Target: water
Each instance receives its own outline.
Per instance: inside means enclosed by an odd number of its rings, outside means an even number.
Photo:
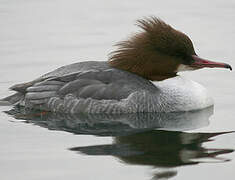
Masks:
[[[86,179],[166,179],[234,179],[235,133],[230,132],[235,130],[234,112],[235,100],[234,91],[235,73],[219,69],[206,69],[198,71],[181,74],[204,85],[211,93],[215,101],[214,110],[208,110],[202,113],[172,116],[179,118],[174,121],[168,121],[169,117],[160,117],[165,121],[156,121],[155,116],[139,117],[124,117],[68,117],[36,114],[28,116],[29,112],[14,111],[7,114],[2,111],[10,111],[12,107],[0,107],[0,140],[1,144],[0,155],[0,169],[1,179],[7,180],[16,179]],[[8,87],[16,83],[27,81],[37,77],[62,65],[75,62],[89,60],[107,60],[107,54],[113,49],[112,45],[118,41],[124,39],[132,32],[136,31],[137,27],[133,26],[135,20],[143,16],[154,15],[160,17],[168,23],[189,35],[193,41],[197,53],[202,57],[226,62],[234,66],[233,60],[235,56],[233,50],[235,35],[235,27],[233,21],[235,17],[235,1],[212,1],[167,1],[162,2],[152,1],[98,1],[68,1],[58,0],[50,1],[0,0],[0,78],[0,98],[9,94]],[[159,127],[165,130],[147,130],[155,127]],[[184,130],[184,132],[166,131],[170,130]],[[137,131],[141,127],[141,132]]]

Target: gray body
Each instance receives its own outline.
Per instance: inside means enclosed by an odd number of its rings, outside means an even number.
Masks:
[[[19,104],[29,108],[68,113],[122,113],[145,112],[154,112],[154,109],[143,106],[143,102],[140,102],[147,94],[151,94],[157,97],[158,92],[158,88],[149,81],[132,73],[113,68],[108,66],[107,62],[89,61],[85,62],[77,63],[64,66],[44,75],[37,79],[31,82],[14,85],[10,89],[17,91],[18,93],[2,100],[15,104]]]
[[[135,74],[115,68],[110,67],[106,61],[87,61],[64,66],[44,75],[37,79],[27,83],[18,84],[11,87],[10,89],[17,91],[17,93],[1,100],[2,101],[25,106],[26,108],[37,109],[55,112],[70,113],[105,113],[110,114],[127,113],[150,112],[166,112],[187,111],[201,109],[211,106],[213,102],[204,87],[197,83],[180,77],[171,78],[160,82],[154,83]]]

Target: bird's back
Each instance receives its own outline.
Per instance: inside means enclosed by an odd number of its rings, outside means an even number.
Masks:
[[[139,76],[129,72],[113,68],[108,66],[107,62],[89,61],[88,62],[84,62],[67,65],[59,68],[42,76],[39,78],[30,82],[15,85],[11,87],[11,89],[17,91],[17,97],[12,100],[12,96],[4,99],[16,104],[20,104],[30,108],[42,109],[52,111],[63,111],[67,113],[87,112],[91,113],[129,113],[143,111],[141,112],[149,111],[153,111],[153,109],[147,109],[142,107],[143,103],[138,102],[141,100],[145,100],[143,94],[157,94],[159,89],[149,81]]]

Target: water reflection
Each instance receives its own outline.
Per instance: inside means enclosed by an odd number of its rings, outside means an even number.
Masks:
[[[191,133],[170,131],[156,130],[150,130],[152,131],[142,132],[135,134],[125,136],[115,137],[113,144],[82,147],[74,147],[69,150],[80,152],[84,154],[91,155],[111,155],[119,158],[124,162],[129,164],[144,165],[150,165],[156,167],[175,167],[185,165],[190,165],[197,164],[203,162],[208,162],[201,159],[203,158],[211,158],[210,162],[222,162],[229,161],[229,159],[223,158],[218,157],[219,155],[233,152],[233,149],[225,149],[221,148],[217,149],[211,149],[203,147],[202,144],[205,142],[211,141],[213,137],[232,132],[210,133]]]
[[[14,109],[6,112],[18,119],[23,120],[28,123],[32,123],[52,130],[58,130],[70,132],[77,134],[91,134],[101,136],[113,136],[114,140],[112,144],[81,147],[80,146],[69,148],[70,150],[87,155],[110,155],[119,158],[124,164],[147,165],[155,167],[159,171],[154,173],[153,179],[158,179],[174,177],[177,173],[176,167],[186,165],[193,165],[207,162],[224,162],[229,161],[229,159],[220,157],[219,155],[230,153],[234,151],[233,149],[224,149],[221,147],[217,149],[204,148],[203,143],[211,141],[213,137],[231,132],[205,133],[193,133],[181,132],[186,130],[190,130],[205,126],[209,124],[209,118],[213,113],[213,107],[198,111],[171,113],[150,113],[128,114],[111,115],[105,114],[76,114],[72,115],[66,114],[52,113],[36,111],[30,111],[16,106]],[[159,170],[159,168],[164,168],[164,170]],[[205,158],[210,160],[204,161]]]
[[[150,165],[156,168],[164,167],[165,169],[154,174],[154,179],[169,178],[174,176],[178,173],[174,168],[178,166],[187,165],[194,165],[203,162],[207,162],[200,159],[205,158],[209,158],[215,162],[224,162],[229,161],[229,159],[217,157],[220,155],[230,153],[235,150],[229,149],[211,149],[202,147],[203,142],[211,141],[211,138],[223,134],[230,132],[214,133],[189,133],[168,131],[156,130],[151,131],[139,133],[125,136],[115,137],[113,144],[107,145],[102,145],[82,147],[74,147],[69,150],[80,152],[84,154],[91,155],[111,155],[117,157],[122,160],[122,162],[129,164],[142,165]]]

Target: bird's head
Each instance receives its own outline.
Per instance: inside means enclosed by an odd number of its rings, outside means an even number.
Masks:
[[[215,67],[227,68],[232,69],[230,65],[223,63],[215,62],[203,59],[196,55],[192,42],[188,36],[180,31],[176,30],[166,23],[159,19],[154,17],[150,17],[137,21],[137,25],[143,30],[128,39],[117,44],[118,49],[111,53],[111,55],[109,59],[109,63],[112,67],[132,72],[150,80],[155,80],[157,81],[162,80],[176,76],[177,72],[181,71],[190,70],[194,70],[206,67],[210,68]]]

